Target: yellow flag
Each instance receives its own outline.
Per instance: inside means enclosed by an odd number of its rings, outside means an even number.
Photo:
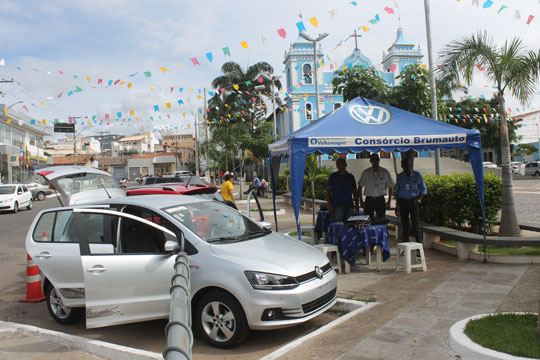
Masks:
[[[42,101],[40,101],[40,105],[41,103],[44,107],[45,106],[47,105]]]
[[[365,26],[362,26],[361,29],[365,32],[367,32],[371,29]]]
[[[203,97],[201,95],[197,95],[197,99],[199,100]]]
[[[239,85],[237,84],[233,84],[233,88],[236,90],[239,90]]]
[[[318,22],[316,18],[317,17],[313,17],[309,19],[310,23],[315,27],[319,26],[318,25]]]
[[[425,70],[427,70],[427,65],[423,64],[420,66]]]
[[[125,82],[123,81],[121,81],[120,84],[121,85],[125,84]]]
[[[166,103],[166,107],[170,109],[171,108],[171,104],[172,103],[168,102]]]
[[[87,81],[90,82],[91,80],[91,78],[90,77],[86,77]]]
[[[8,109],[4,109],[4,111],[7,117],[8,113]]]
[[[153,92],[154,90],[155,89],[153,85],[150,85],[150,88]]]
[[[132,87],[132,83],[130,81],[127,85],[128,88],[131,88]]]
[[[248,49],[248,43],[245,41],[241,42],[240,45],[246,49]]]
[[[134,114],[134,110],[130,110],[130,116],[133,116]]]
[[[342,70],[345,71],[347,68],[347,66],[342,66]]]
[[[8,118],[6,122],[8,123],[6,124],[11,124],[12,120],[13,119]]]
[[[47,121],[46,119],[42,119],[43,126],[44,125],[46,125]]]
[[[186,115],[184,111],[182,114],[185,119]]]
[[[194,92],[193,88],[190,88],[190,93],[193,93]]]
[[[223,104],[226,106],[224,107],[228,107],[230,105],[227,104]]]
[[[164,67],[160,67],[160,69],[163,73],[169,71],[168,69]]]

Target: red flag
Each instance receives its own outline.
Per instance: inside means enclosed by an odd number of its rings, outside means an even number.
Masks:
[[[192,58],[191,59],[191,60],[194,66],[199,65],[200,65],[200,64],[196,57]]]
[[[286,33],[285,29],[282,28],[277,30],[279,36],[283,38],[286,38]]]

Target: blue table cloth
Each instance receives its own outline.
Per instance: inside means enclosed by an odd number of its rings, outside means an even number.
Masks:
[[[319,212],[318,210],[315,228],[315,232],[316,232],[319,239],[322,238],[322,233],[328,233],[328,227],[330,223],[331,218],[331,214],[327,211],[320,210]],[[359,212],[353,215],[363,215],[363,211],[359,209]]]
[[[363,229],[359,229],[343,226],[345,225],[338,222],[329,224],[327,234],[324,243],[338,245],[344,258],[349,264],[354,265],[356,257],[358,256],[360,249],[366,248],[369,245],[378,245],[382,248],[383,261],[386,261],[390,256],[390,252],[387,229],[386,225],[374,225],[361,228]]]

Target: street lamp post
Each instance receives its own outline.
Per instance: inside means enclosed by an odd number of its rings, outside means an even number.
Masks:
[[[431,98],[432,116],[434,120],[438,121],[437,106],[436,90],[436,86],[434,78],[434,72],[432,52],[431,30],[430,21],[430,5],[429,0],[424,0],[425,17],[426,25],[427,44],[428,52],[430,83]],[[435,169],[436,175],[440,176],[440,156],[438,148],[435,152]]]
[[[312,38],[304,32],[301,32],[299,35],[306,40],[311,42],[313,43],[314,51],[314,64],[315,82],[316,110],[317,118],[313,120],[317,120],[320,118],[319,103],[319,96],[317,68],[317,43],[327,37],[330,34],[326,33],[321,34],[315,39]]]
[[[21,100],[12,104],[5,108],[4,108],[2,116],[6,118],[4,119],[7,120],[7,117],[5,117],[7,113],[7,110],[15,105],[19,104],[25,101]],[[11,168],[9,165],[9,161],[7,162],[8,176],[9,182],[12,182],[11,175]],[[0,152],[0,173],[1,175],[2,167],[2,155]],[[10,140],[10,146],[12,143],[10,138]],[[1,177],[0,179],[1,181]]]

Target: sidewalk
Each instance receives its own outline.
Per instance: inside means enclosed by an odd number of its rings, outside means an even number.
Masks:
[[[466,260],[459,260],[453,256],[430,249],[426,250],[428,272],[414,271],[409,274],[394,271],[396,239],[390,237],[391,258],[382,264],[382,270],[377,272],[374,265],[356,265],[351,267],[351,274],[338,274],[338,297],[377,301],[376,305],[352,317],[341,324],[303,342],[288,352],[278,355],[270,354],[263,359],[339,359],[343,360],[408,359],[457,359],[448,346],[449,328],[455,322],[472,315],[500,311],[518,311],[537,312],[540,295],[540,265],[519,265],[487,264]],[[161,354],[149,352],[30,326],[0,321],[0,359],[44,359],[69,360],[126,359],[161,359]],[[278,199],[275,206],[281,210],[278,216],[279,232],[283,233],[296,230],[293,209]],[[312,212],[300,210],[300,224],[312,225]],[[272,209],[272,199],[260,199],[262,208]],[[264,212],[265,221],[272,222],[275,231],[273,212]],[[254,199],[251,204],[252,218],[259,221]],[[246,200],[236,200],[241,211],[246,209]],[[194,359],[205,359],[194,353]]]

